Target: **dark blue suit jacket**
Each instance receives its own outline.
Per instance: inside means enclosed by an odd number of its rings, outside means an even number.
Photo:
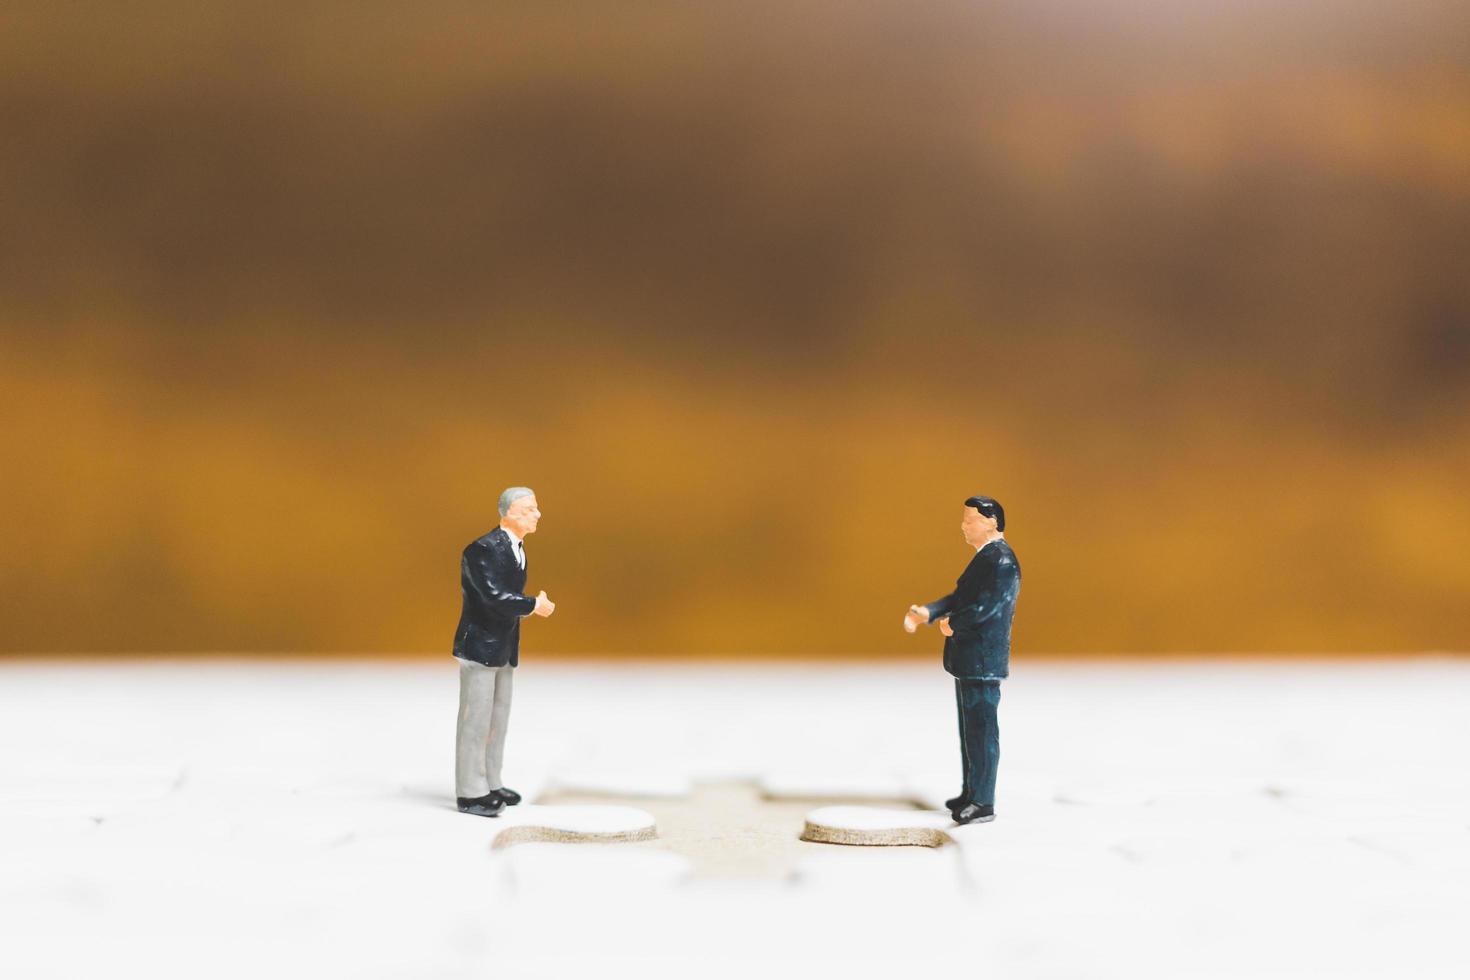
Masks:
[[[518,666],[519,620],[535,609],[535,598],[523,594],[528,571],[520,567],[509,535],[500,527],[468,545],[463,552],[461,564],[462,612],[453,645],[454,657],[490,666]]]
[[[1020,587],[1020,569],[1015,554],[1003,538],[988,544],[977,552],[958,580],[956,591],[927,605],[931,624],[948,615],[954,635],[946,638],[944,649],[944,668],[958,679],[1000,679],[1008,676],[1011,628],[1015,605]]]

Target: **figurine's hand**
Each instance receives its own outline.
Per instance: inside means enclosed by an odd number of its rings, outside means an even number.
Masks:
[[[950,626],[949,617],[946,616],[938,620],[936,624],[943,635],[947,637],[954,636],[953,631]]]
[[[903,620],[903,628],[908,633],[914,633],[918,625],[927,623],[929,619],[929,612],[927,608],[919,605],[911,605]]]
[[[550,600],[544,590],[538,593],[536,597],[536,604],[532,614],[543,617],[549,617],[555,611],[555,603]]]

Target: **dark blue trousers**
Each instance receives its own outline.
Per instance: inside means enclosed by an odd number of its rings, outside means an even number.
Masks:
[[[963,772],[963,799],[982,805],[993,805],[999,756],[999,737],[997,710],[1000,697],[1000,682],[965,679],[956,679],[956,687]]]

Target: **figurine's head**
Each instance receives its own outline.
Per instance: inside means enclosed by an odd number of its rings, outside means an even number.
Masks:
[[[525,487],[514,487],[504,490],[499,499],[499,510],[501,517],[501,526],[522,538],[536,530],[540,514],[534,491]]]
[[[999,502],[992,498],[983,496],[973,496],[965,501],[961,527],[965,541],[973,547],[979,548],[1002,533],[1005,528],[1005,518],[1004,511]]]

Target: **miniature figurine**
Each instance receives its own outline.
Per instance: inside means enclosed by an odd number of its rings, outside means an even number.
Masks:
[[[458,810],[491,818],[522,799],[518,793],[502,785],[501,770],[511,704],[513,672],[518,663],[520,619],[529,615],[549,617],[556,607],[543,590],[533,598],[523,593],[528,571],[523,539],[537,529],[540,513],[534,491],[525,487],[510,487],[500,495],[498,507],[501,518],[499,527],[466,546],[461,561],[462,612],[453,644],[453,655],[459,660],[460,694],[456,746],[456,789]]]
[[[912,605],[904,619],[904,629],[912,634],[919,624],[937,624],[945,636],[944,667],[955,678],[963,774],[961,794],[945,802],[958,825],[994,820],[994,794],[999,755],[997,715],[1001,681],[1008,676],[1011,626],[1022,575],[1015,554],[1004,537],[1005,515],[1000,503],[990,497],[973,496],[965,501],[961,529],[966,542],[977,550],[950,595],[925,605]]]

